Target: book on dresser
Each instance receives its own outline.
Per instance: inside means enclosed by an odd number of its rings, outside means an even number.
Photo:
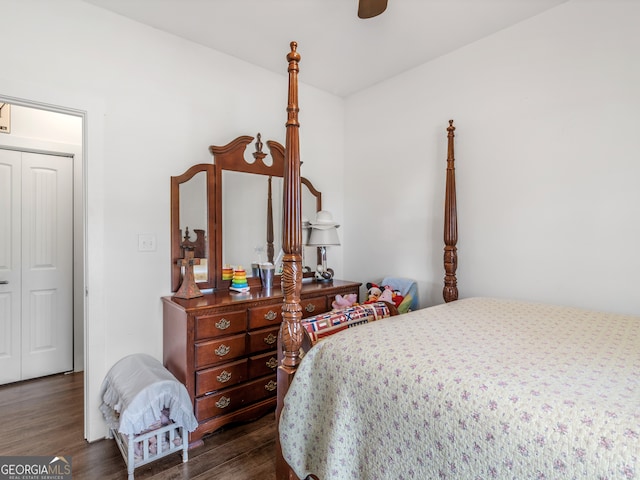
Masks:
[[[231,293],[227,291],[215,291],[193,299],[163,297],[163,363],[187,388],[199,426],[189,437],[190,448],[201,445],[203,436],[231,423],[256,420],[276,408],[276,371],[278,364],[276,346],[282,315],[283,293],[279,288],[265,290],[254,288],[245,293]],[[332,282],[310,282],[302,285],[301,300],[303,318],[329,311],[336,295],[359,294],[360,283],[336,280]]]

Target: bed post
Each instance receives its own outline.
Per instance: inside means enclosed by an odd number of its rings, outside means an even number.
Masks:
[[[277,372],[276,443],[277,454],[276,463],[276,476],[277,480],[297,478],[283,458],[279,437],[278,424],[285,394],[288,390],[300,360],[299,353],[302,342],[302,310],[300,304],[300,295],[302,284],[302,250],[301,195],[298,108],[298,76],[300,56],[297,52],[297,42],[291,42],[291,52],[287,55],[289,80],[286,131],[284,183],[283,258],[282,286],[284,297],[282,311],[283,321],[280,328],[278,345],[281,361]]]
[[[445,207],[444,220],[444,266],[445,272],[443,294],[445,302],[450,302],[458,299],[458,292],[456,275],[457,263],[457,250],[456,246],[458,237],[457,228],[457,212],[456,197],[454,145],[454,131],[453,120],[449,120],[449,127],[447,128],[448,146],[446,180]]]

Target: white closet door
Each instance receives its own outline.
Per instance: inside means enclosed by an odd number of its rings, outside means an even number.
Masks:
[[[22,341],[22,380],[67,371],[73,369],[73,282],[72,278],[73,270],[73,173],[72,158],[31,153],[22,153],[22,253],[22,300],[21,305]]]
[[[73,245],[72,240],[73,224],[73,158],[21,152],[0,149],[0,384],[8,383],[71,370],[73,366]]]
[[[21,189],[21,152],[0,149],[0,384],[10,383],[21,379],[21,348],[20,344],[21,334],[21,263],[20,259],[21,239],[20,227],[21,223],[20,199]]]

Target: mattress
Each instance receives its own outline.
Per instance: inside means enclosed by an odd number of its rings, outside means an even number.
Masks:
[[[317,344],[304,357],[284,401],[279,428],[283,456],[301,479],[311,472],[321,479],[490,479],[589,479],[640,478],[640,317],[600,313],[580,309],[496,299],[470,298],[389,318],[338,333]]]

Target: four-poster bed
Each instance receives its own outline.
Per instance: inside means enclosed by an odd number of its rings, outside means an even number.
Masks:
[[[640,318],[503,299],[470,298],[457,300],[457,224],[453,145],[454,125],[449,121],[444,240],[444,304],[368,324],[331,336],[309,350],[302,361],[299,354],[303,336],[299,303],[301,283],[301,239],[298,116],[298,53],[294,42],[288,55],[289,88],[285,162],[283,312],[279,343],[281,361],[277,375],[277,479],[318,478],[322,480],[353,479],[446,478],[595,478],[639,478],[640,464]]]

